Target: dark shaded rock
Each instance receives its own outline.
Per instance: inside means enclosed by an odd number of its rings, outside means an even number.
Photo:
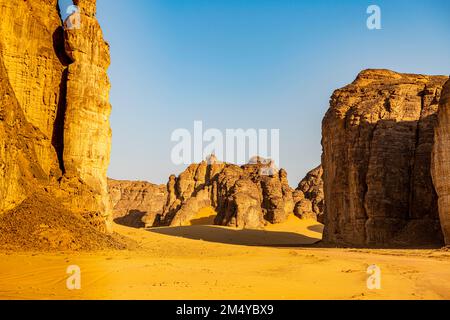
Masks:
[[[450,79],[445,85],[441,95],[438,117],[438,123],[435,132],[435,141],[433,153],[432,170],[434,185],[436,189],[438,197],[438,202],[441,225],[445,239],[445,244],[450,246]]]
[[[441,243],[442,239],[437,211],[437,196],[434,190],[430,172],[433,132],[437,118],[436,114],[443,84],[449,77],[402,74],[386,70],[367,70],[360,73],[354,83],[334,92],[330,102],[330,107],[323,121],[323,156],[322,160],[325,201],[324,221],[325,225],[324,240],[332,243],[352,245],[383,245],[399,243],[410,245],[415,244]],[[405,232],[413,236],[405,236]]]
[[[136,227],[153,226],[155,222],[155,218],[163,212],[163,208],[167,200],[168,193],[165,185],[155,185],[147,182],[133,181],[120,181],[109,179],[108,182],[109,193],[112,201],[113,209],[113,218],[117,223],[129,226]]]

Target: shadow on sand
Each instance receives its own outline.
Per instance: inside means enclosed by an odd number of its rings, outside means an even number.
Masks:
[[[208,217],[204,217],[196,219],[191,220],[191,225],[193,226],[197,226],[204,225],[202,226],[209,225],[210,225],[214,223],[214,218],[215,220],[216,215],[212,215]]]
[[[145,226],[144,222],[142,220],[144,216],[145,216],[147,212],[143,212],[138,210],[130,210],[127,215],[114,219],[114,222],[120,225],[121,225],[134,228],[144,228]]]
[[[244,229],[246,230],[226,228],[215,226],[189,226],[187,227],[178,227],[162,228],[148,229],[148,231],[159,234],[196,240],[201,240],[209,242],[248,246],[286,247],[290,247],[309,246],[318,242],[320,240],[296,233],[288,232],[257,230]]]
[[[307,227],[308,230],[322,234],[324,230],[324,225],[318,224],[310,226]]]

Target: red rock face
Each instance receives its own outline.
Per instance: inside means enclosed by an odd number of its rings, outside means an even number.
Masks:
[[[435,143],[433,153],[432,171],[434,184],[439,198],[438,202],[439,206],[439,211],[441,224],[445,239],[446,245],[450,245],[450,79],[445,85],[441,96],[440,105],[438,116],[438,123],[435,132]]]
[[[325,200],[325,241],[333,243],[352,245],[421,244],[442,242],[437,206],[437,197],[431,178],[431,153],[434,141],[433,131],[437,120],[436,114],[443,84],[448,77],[401,74],[386,70],[367,70],[360,73],[353,83],[335,92],[330,101],[330,107],[323,121],[323,158],[322,158]]]

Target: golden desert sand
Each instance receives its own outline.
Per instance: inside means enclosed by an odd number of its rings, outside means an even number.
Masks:
[[[348,249],[324,248],[308,245],[320,240],[323,226],[312,220],[301,220],[293,216],[286,223],[267,227],[266,230],[239,230],[222,227],[203,225],[145,230],[115,225],[115,231],[136,241],[138,245],[135,249],[77,253],[20,253],[0,252],[0,299],[222,299],[450,299],[450,252],[438,250]],[[367,290],[367,267],[372,264],[379,266],[382,273],[380,290]],[[78,265],[81,269],[81,290],[67,290],[67,267],[71,265]]]

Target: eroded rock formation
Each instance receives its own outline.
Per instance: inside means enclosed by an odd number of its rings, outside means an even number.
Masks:
[[[160,210],[161,198],[156,201],[155,210],[151,210],[144,218],[145,226],[181,226],[189,224],[203,208],[213,208],[217,214],[215,218],[215,224],[243,228],[261,228],[267,223],[283,223],[293,211],[294,205],[291,189],[288,184],[286,171],[282,170],[276,170],[272,168],[270,162],[263,162],[257,159],[252,163],[242,166],[220,163],[215,160],[210,160],[189,166],[179,177],[171,176],[166,187],[167,193],[162,213],[154,214]],[[157,190],[153,188],[152,192],[157,192],[162,196],[163,192],[160,186]],[[138,191],[133,193],[137,195],[142,192],[142,188]],[[110,191],[114,199],[114,187]],[[129,205],[124,203],[124,207],[131,209]],[[147,199],[153,199],[153,195]],[[143,211],[149,211],[143,207]]]
[[[322,174],[323,176],[323,169],[321,165],[308,173],[305,177],[299,184],[293,195],[295,204],[294,214],[303,219],[314,219],[323,222],[324,198]]]
[[[37,154],[33,143],[39,139],[45,140],[45,136],[36,128],[27,121],[11,86],[2,56],[0,54],[0,213],[12,209],[22,202],[30,193],[34,186],[46,180],[47,174],[39,164]]]
[[[383,245],[391,243],[414,244],[439,243],[442,238],[437,211],[437,196],[433,186],[430,170],[434,137],[433,133],[437,118],[436,114],[442,87],[448,77],[401,74],[386,70],[367,70],[360,73],[353,83],[335,92],[330,101],[330,107],[323,121],[323,171],[325,202],[325,240],[333,243],[353,245]]]
[[[146,224],[153,225],[157,215],[162,215],[164,206],[167,201],[167,197],[168,193],[165,185],[155,185],[147,182],[133,181],[120,181],[110,179],[108,182],[109,192],[112,200],[113,210],[113,216],[114,220],[121,224],[136,227],[142,227]],[[143,219],[145,216],[145,222]]]
[[[111,211],[111,203],[108,195],[107,172],[110,160],[111,139],[112,135],[109,120],[111,109],[109,98],[110,84],[107,74],[107,70],[110,64],[110,53],[109,46],[103,38],[101,29],[95,16],[96,12],[96,0],[74,0],[80,11],[80,28],[65,29],[65,52],[71,61],[67,70],[66,104],[64,126],[63,162],[66,177],[78,177],[94,191],[97,196],[96,203],[107,218]]]
[[[109,160],[110,137],[109,120],[110,106],[108,102],[109,85],[106,73],[109,62],[109,50],[101,35],[101,31],[95,18],[95,0],[73,1],[81,9],[81,29],[64,31],[59,14],[57,0],[0,0],[0,35],[0,102],[0,194],[0,214],[15,207],[37,190],[44,190],[66,206],[70,210],[83,216],[100,229],[107,230],[110,211],[110,200],[107,192],[106,171]]]
[[[435,132],[435,141],[433,153],[432,170],[434,185],[438,195],[438,202],[440,219],[446,245],[450,245],[450,79],[445,85],[441,95],[440,105],[438,115],[438,123]]]
[[[279,170],[270,165],[270,161],[265,161],[260,158],[256,158],[248,164],[243,166],[221,163],[214,159],[190,166],[179,176],[172,175],[166,185],[156,185],[146,182],[109,180],[109,192],[113,202],[115,219],[118,223],[135,227],[182,226],[189,225],[205,209],[215,215],[211,219],[201,217],[205,222],[213,219],[215,224],[220,225],[244,228],[260,228],[269,223],[275,224],[285,222],[289,215],[294,214],[301,219],[312,219],[321,221],[323,216],[323,194],[322,167],[320,166],[307,174],[295,191],[288,184],[287,174],[283,169]]]

